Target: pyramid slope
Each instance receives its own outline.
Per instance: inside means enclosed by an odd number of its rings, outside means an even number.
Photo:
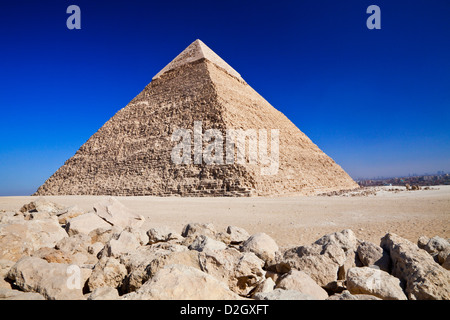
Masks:
[[[280,112],[274,108],[246,83],[232,68],[216,59],[217,55],[199,41],[195,41],[157,75],[149,85],[124,108],[119,111],[107,122],[60,168],[36,191],[35,195],[139,195],[224,196],[307,194],[357,188],[357,184],[330,158]],[[248,164],[207,165],[201,164],[176,165],[171,160],[171,152],[175,142],[171,141],[172,133],[179,128],[193,129],[194,121],[202,121],[203,129],[216,128],[226,135],[226,130],[231,128],[280,130],[280,163],[277,175],[261,175],[258,165]]]

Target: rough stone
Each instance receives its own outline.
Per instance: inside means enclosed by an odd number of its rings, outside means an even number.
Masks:
[[[267,263],[270,263],[271,261],[275,261],[276,255],[279,251],[279,247],[276,243],[271,237],[264,233],[256,233],[248,238],[246,241],[244,241],[240,247],[241,252],[252,252],[261,259]]]
[[[296,290],[300,292],[311,296],[318,300],[324,300],[328,298],[327,292],[305,273],[302,271],[295,270],[291,270],[290,272],[282,276],[275,287],[278,288],[288,290]]]
[[[58,222],[53,219],[44,219],[42,220],[19,221],[11,224],[4,225],[0,225],[0,259],[5,259],[15,261],[19,260],[23,256],[31,255],[35,251],[44,247],[53,247],[62,239],[69,236],[60,226]]]
[[[134,234],[127,231],[122,231],[116,238],[114,237],[106,243],[105,247],[101,250],[99,254],[98,253],[99,258],[104,257],[111,257],[120,258],[120,256],[126,253],[131,252],[137,249],[141,245],[139,241]]]
[[[316,300],[315,298],[307,294],[294,290],[286,290],[277,288],[270,292],[263,292],[257,293],[254,295],[254,299],[257,300]]]
[[[405,292],[410,300],[450,300],[450,272],[442,267],[434,261],[433,257],[413,243],[392,233],[388,233],[381,239],[381,245],[385,250],[389,251],[392,262],[392,274],[403,282],[405,288]]]
[[[118,300],[120,297],[117,289],[111,287],[103,286],[104,287],[99,287],[92,291],[92,293],[88,296],[87,300]]]
[[[346,290],[341,293],[330,296],[327,300],[383,300],[373,295],[361,294],[357,294],[353,295],[353,294]]]
[[[348,271],[346,283],[349,292],[353,294],[367,294],[375,296],[385,300],[408,300],[400,285],[400,280],[397,278],[380,269],[372,267],[362,267],[360,268],[353,268]]]
[[[362,241],[359,245],[357,249],[358,257],[364,266],[371,266],[373,265],[379,267],[382,271],[390,272],[391,264],[389,253],[381,248],[381,247],[377,245],[367,241]]]
[[[146,282],[136,291],[122,296],[123,299],[130,300],[238,300],[242,298],[230,290],[221,282],[212,276],[192,267],[182,265],[172,264],[165,267],[157,272],[151,279]]]
[[[91,275],[91,270],[83,268],[72,269],[71,265],[58,263],[49,263],[42,259],[34,257],[24,257],[13,266],[8,273],[8,278],[15,283],[14,285],[27,292],[35,292],[39,293],[49,300],[77,300],[84,299],[82,290],[87,279]],[[79,279],[76,278],[79,274]]]
[[[217,241],[209,237],[202,235],[198,235],[189,247],[190,250],[195,250],[200,252],[207,251],[214,251],[223,250],[227,248],[227,246],[224,242]]]
[[[101,218],[110,224],[117,227],[122,228],[130,227],[139,228],[144,223],[145,219],[144,217],[133,213],[116,199],[117,198],[111,197],[107,197],[109,198],[98,203],[93,206],[94,212]]]
[[[99,216],[92,212],[89,212],[82,215],[80,215],[67,221],[65,228],[67,232],[70,236],[75,235],[81,233],[88,234],[93,231],[100,228],[107,229],[111,229],[111,225],[99,217]]]
[[[127,269],[117,259],[106,257],[99,260],[95,266],[88,280],[88,286],[90,291],[94,290],[101,287],[108,287],[117,288],[121,287],[123,281],[127,274]]]
[[[247,240],[250,236],[250,234],[244,229],[239,227],[233,226],[228,226],[226,231],[229,235],[230,233],[230,242],[233,244],[239,244]]]
[[[166,227],[153,227],[147,231],[147,234],[149,238],[149,243],[152,244],[159,242],[166,242],[172,240],[181,240],[182,238],[180,234],[170,228]]]

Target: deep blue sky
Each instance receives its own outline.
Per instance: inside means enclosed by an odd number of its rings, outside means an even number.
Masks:
[[[155,74],[198,37],[240,73],[247,82],[276,108],[282,112],[354,178],[403,175],[450,170],[450,0],[396,1],[332,0],[262,1],[239,0],[215,1],[154,1],[44,0],[40,1],[0,0],[0,195],[30,195],[73,154],[95,132],[144,88]],[[81,8],[81,30],[68,30],[66,8],[74,3]],[[368,30],[366,8],[374,3],[381,8],[381,30]]]

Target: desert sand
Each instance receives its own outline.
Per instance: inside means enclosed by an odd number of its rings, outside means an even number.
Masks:
[[[444,238],[450,238],[450,186],[436,186],[429,190],[407,191],[400,187],[395,187],[402,191],[396,192],[388,191],[389,187],[376,188],[376,195],[360,196],[350,196],[346,194],[339,196],[302,196],[269,198],[261,197],[239,198],[196,198],[137,196],[127,197],[116,197],[122,204],[146,218],[144,227],[163,226],[170,226],[181,232],[183,226],[190,222],[213,223],[218,230],[225,230],[228,225],[243,227],[250,233],[264,232],[271,236],[282,247],[305,245],[315,241],[323,235],[345,229],[352,229],[358,238],[380,244],[380,238],[388,232],[392,232],[415,243],[421,235],[432,237],[437,235]],[[67,206],[75,205],[86,210],[91,210],[93,204],[108,196],[44,196],[45,199]],[[0,197],[0,210],[14,211],[38,197],[22,196],[20,197]]]

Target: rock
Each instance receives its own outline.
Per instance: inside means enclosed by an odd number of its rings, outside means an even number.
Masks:
[[[112,239],[113,235],[118,234],[122,231],[122,229],[108,225],[108,227],[106,228],[97,228],[93,230],[88,233],[91,239],[91,243],[100,242],[104,244],[105,244],[110,240]]]
[[[239,227],[233,226],[228,226],[226,231],[230,236],[230,240],[231,244],[239,244],[247,240],[250,236],[250,234],[244,229]]]
[[[291,270],[290,272],[282,276],[276,286],[278,288],[288,290],[295,290],[313,297],[317,300],[324,300],[328,298],[327,292],[323,289],[312,279],[307,274],[302,271],[295,270]]]
[[[215,237],[217,232],[213,224],[189,223],[183,229],[181,235],[184,237],[188,237],[194,235],[204,235],[209,237],[215,239]]]
[[[141,287],[143,283],[151,277],[147,273],[146,269],[152,261],[158,258],[168,254],[173,253],[171,251],[151,246],[141,246],[134,251],[124,254],[120,256],[120,261],[126,268],[128,273],[123,282],[122,286],[121,291],[125,293],[135,291]],[[189,250],[186,248],[187,252]]]
[[[49,300],[73,300],[84,299],[82,290],[86,281],[91,274],[91,270],[67,264],[53,263],[49,263],[42,259],[34,257],[24,257],[13,266],[8,273],[8,278],[18,287],[22,290],[28,292],[35,292],[39,293]]]
[[[443,266],[444,266],[445,261],[449,259],[448,258],[450,254],[450,246],[449,246],[444,249],[445,250],[440,251],[437,255],[437,262]],[[447,267],[446,269],[448,269]]]
[[[172,240],[180,240],[182,239],[181,235],[176,232],[170,228],[166,227],[153,227],[147,231],[147,234],[149,238],[149,244],[154,244],[160,242],[166,242]]]
[[[400,285],[400,280],[384,271],[383,271],[378,268],[362,267],[360,268],[353,268],[348,271],[346,283],[349,292],[353,294],[367,294],[375,296],[385,300],[408,300]]]
[[[95,265],[91,275],[90,276],[87,283],[90,291],[97,289],[95,288],[106,287],[119,288],[127,274],[127,269],[117,259],[106,257],[99,260]]]
[[[320,245],[324,248],[330,245],[335,245],[342,249],[345,253],[350,252],[356,251],[357,245],[358,245],[358,241],[353,231],[349,229],[345,229],[340,232],[331,233],[324,236],[317,240],[314,244]]]
[[[60,226],[58,222],[53,219],[45,219],[39,220],[21,221],[6,225],[0,225],[0,259],[5,259],[15,261],[19,260],[23,256],[31,255],[35,251],[44,247],[53,247],[62,239],[69,236]]]
[[[91,238],[86,234],[82,233],[67,237],[66,237],[60,240],[55,246],[56,249],[67,252],[73,254],[80,252],[81,253],[87,253],[88,249],[88,245],[89,246],[91,242]]]
[[[450,253],[446,258],[442,265],[442,267],[446,269],[446,270],[450,270]]]
[[[139,228],[144,223],[145,219],[144,217],[133,213],[116,199],[117,198],[112,197],[108,197],[108,199],[102,201],[94,205],[93,208],[97,216],[98,216],[110,224],[117,227],[122,228],[130,227]]]
[[[199,257],[201,270],[213,276],[224,283],[233,291],[241,295],[247,295],[261,282],[265,279],[265,271],[263,270],[264,262],[251,252],[242,253],[233,248],[227,248],[227,250],[202,252]]]
[[[315,298],[309,295],[300,292],[295,290],[286,290],[278,288],[270,292],[264,293],[261,292],[254,295],[254,299],[257,300],[316,300]]]
[[[106,243],[105,247],[101,250],[99,254],[98,253],[99,258],[104,257],[112,257],[119,258],[123,254],[131,252],[137,249],[140,245],[139,241],[134,234],[127,231],[122,231],[118,236],[114,237]]]
[[[0,224],[10,224],[24,221],[24,214],[20,212],[2,212],[4,213],[0,213]]]
[[[170,252],[164,253],[160,255],[156,255],[154,259],[147,265],[144,271],[146,275],[146,279],[152,278],[159,270],[163,268],[167,265],[176,264],[192,267],[201,270],[201,266],[198,251],[189,251]]]
[[[272,278],[269,277],[267,278],[255,287],[255,289],[252,293],[254,299],[254,295],[258,293],[268,293],[274,290],[276,285]]]
[[[450,300],[450,275],[449,271],[443,268],[438,264],[434,260],[427,252],[419,248],[415,244],[392,233],[387,233],[381,240],[381,245],[385,250],[389,251],[392,262],[392,275],[400,279],[404,284],[406,293],[409,299],[414,300]]]
[[[428,252],[428,253],[434,257],[435,261],[441,264],[445,261],[445,259],[448,254],[445,253],[450,251],[450,245],[447,240],[442,238],[438,236],[434,236],[436,237],[431,238],[422,248]],[[444,252],[441,256],[441,260],[442,262],[439,261],[439,256],[440,252]]]
[[[1,288],[0,286],[0,300],[45,300],[44,296],[38,293],[30,292],[25,292],[8,288]]]
[[[279,247],[276,243],[271,237],[264,233],[256,233],[248,238],[246,241],[244,241],[240,247],[240,252],[252,252],[261,259],[267,263],[275,260],[276,255],[279,251]]]
[[[88,253],[92,255],[97,256],[102,249],[104,248],[104,244],[100,242],[96,242],[88,246]]]
[[[233,276],[235,280],[234,286],[231,286],[230,289],[239,294],[246,295],[256,287],[260,283],[264,281],[266,272],[263,269],[264,265],[264,261],[257,257],[254,253],[249,252],[243,254],[238,260],[236,265],[234,269],[234,274]]]
[[[381,300],[381,299],[372,295],[360,294],[353,295],[348,291],[346,290],[342,292],[343,293],[333,295],[326,299],[329,300]]]
[[[419,248],[424,249],[426,245],[427,245],[430,240],[428,237],[424,236],[420,236],[418,240],[418,243],[417,244]]]
[[[117,300],[120,298],[119,295],[118,290],[114,288],[105,286],[106,287],[99,287],[94,290],[88,297],[87,300]]]
[[[207,251],[216,251],[223,250],[227,248],[227,245],[224,243],[213,239],[204,235],[198,235],[193,242],[189,247],[190,250],[195,250],[200,252]]]
[[[99,258],[103,257],[107,257],[120,258],[121,255],[135,250],[141,245],[139,241],[134,234],[127,231],[122,231],[119,235],[113,236],[113,238],[107,242],[104,248],[99,252],[98,257]]]
[[[41,197],[39,197],[39,198],[23,206],[20,210],[20,212],[25,213],[34,213],[38,212],[43,213],[47,213],[50,215],[54,215],[65,207],[47,200]]]
[[[69,253],[58,250],[54,248],[52,248],[44,247],[34,252],[31,256],[40,258],[46,260],[47,262],[72,264],[74,259],[72,255]]]
[[[276,267],[278,272],[287,272],[293,269],[301,270],[308,274],[320,286],[325,287],[330,283],[338,280],[339,269],[341,271],[341,277],[344,270],[350,266],[356,265],[356,257],[355,253],[358,242],[354,234],[351,230],[345,230],[329,234],[324,236],[312,244],[307,246],[301,246],[292,248],[285,251],[279,263]],[[347,262],[343,270],[342,268]]]
[[[56,213],[56,215],[60,224],[64,225],[71,219],[86,213],[85,211],[81,209],[77,206],[72,206],[61,210]]]
[[[10,289],[11,287],[10,283],[6,280],[8,272],[15,263],[14,261],[2,259],[1,261],[0,259],[0,289],[3,288],[5,288]]]
[[[67,232],[70,236],[75,235],[81,233],[88,234],[93,231],[100,228],[107,229],[111,229],[111,225],[92,212],[89,212],[82,215],[80,215],[67,221],[65,228]]]
[[[362,241],[359,245],[357,249],[358,257],[361,262],[364,266],[375,266],[379,267],[382,271],[390,272],[391,264],[389,253],[381,248],[381,247],[377,245],[367,241]]]
[[[141,288],[134,292],[122,296],[123,299],[130,300],[221,300],[237,300],[242,298],[228,289],[223,283],[211,276],[195,268],[182,265],[172,264],[165,267],[157,272],[154,277],[143,284]]]
[[[149,242],[149,238],[146,231],[140,228],[132,227],[131,228],[130,226],[123,229],[125,231],[127,231],[133,234],[136,238],[139,241],[140,245],[147,245]]]

